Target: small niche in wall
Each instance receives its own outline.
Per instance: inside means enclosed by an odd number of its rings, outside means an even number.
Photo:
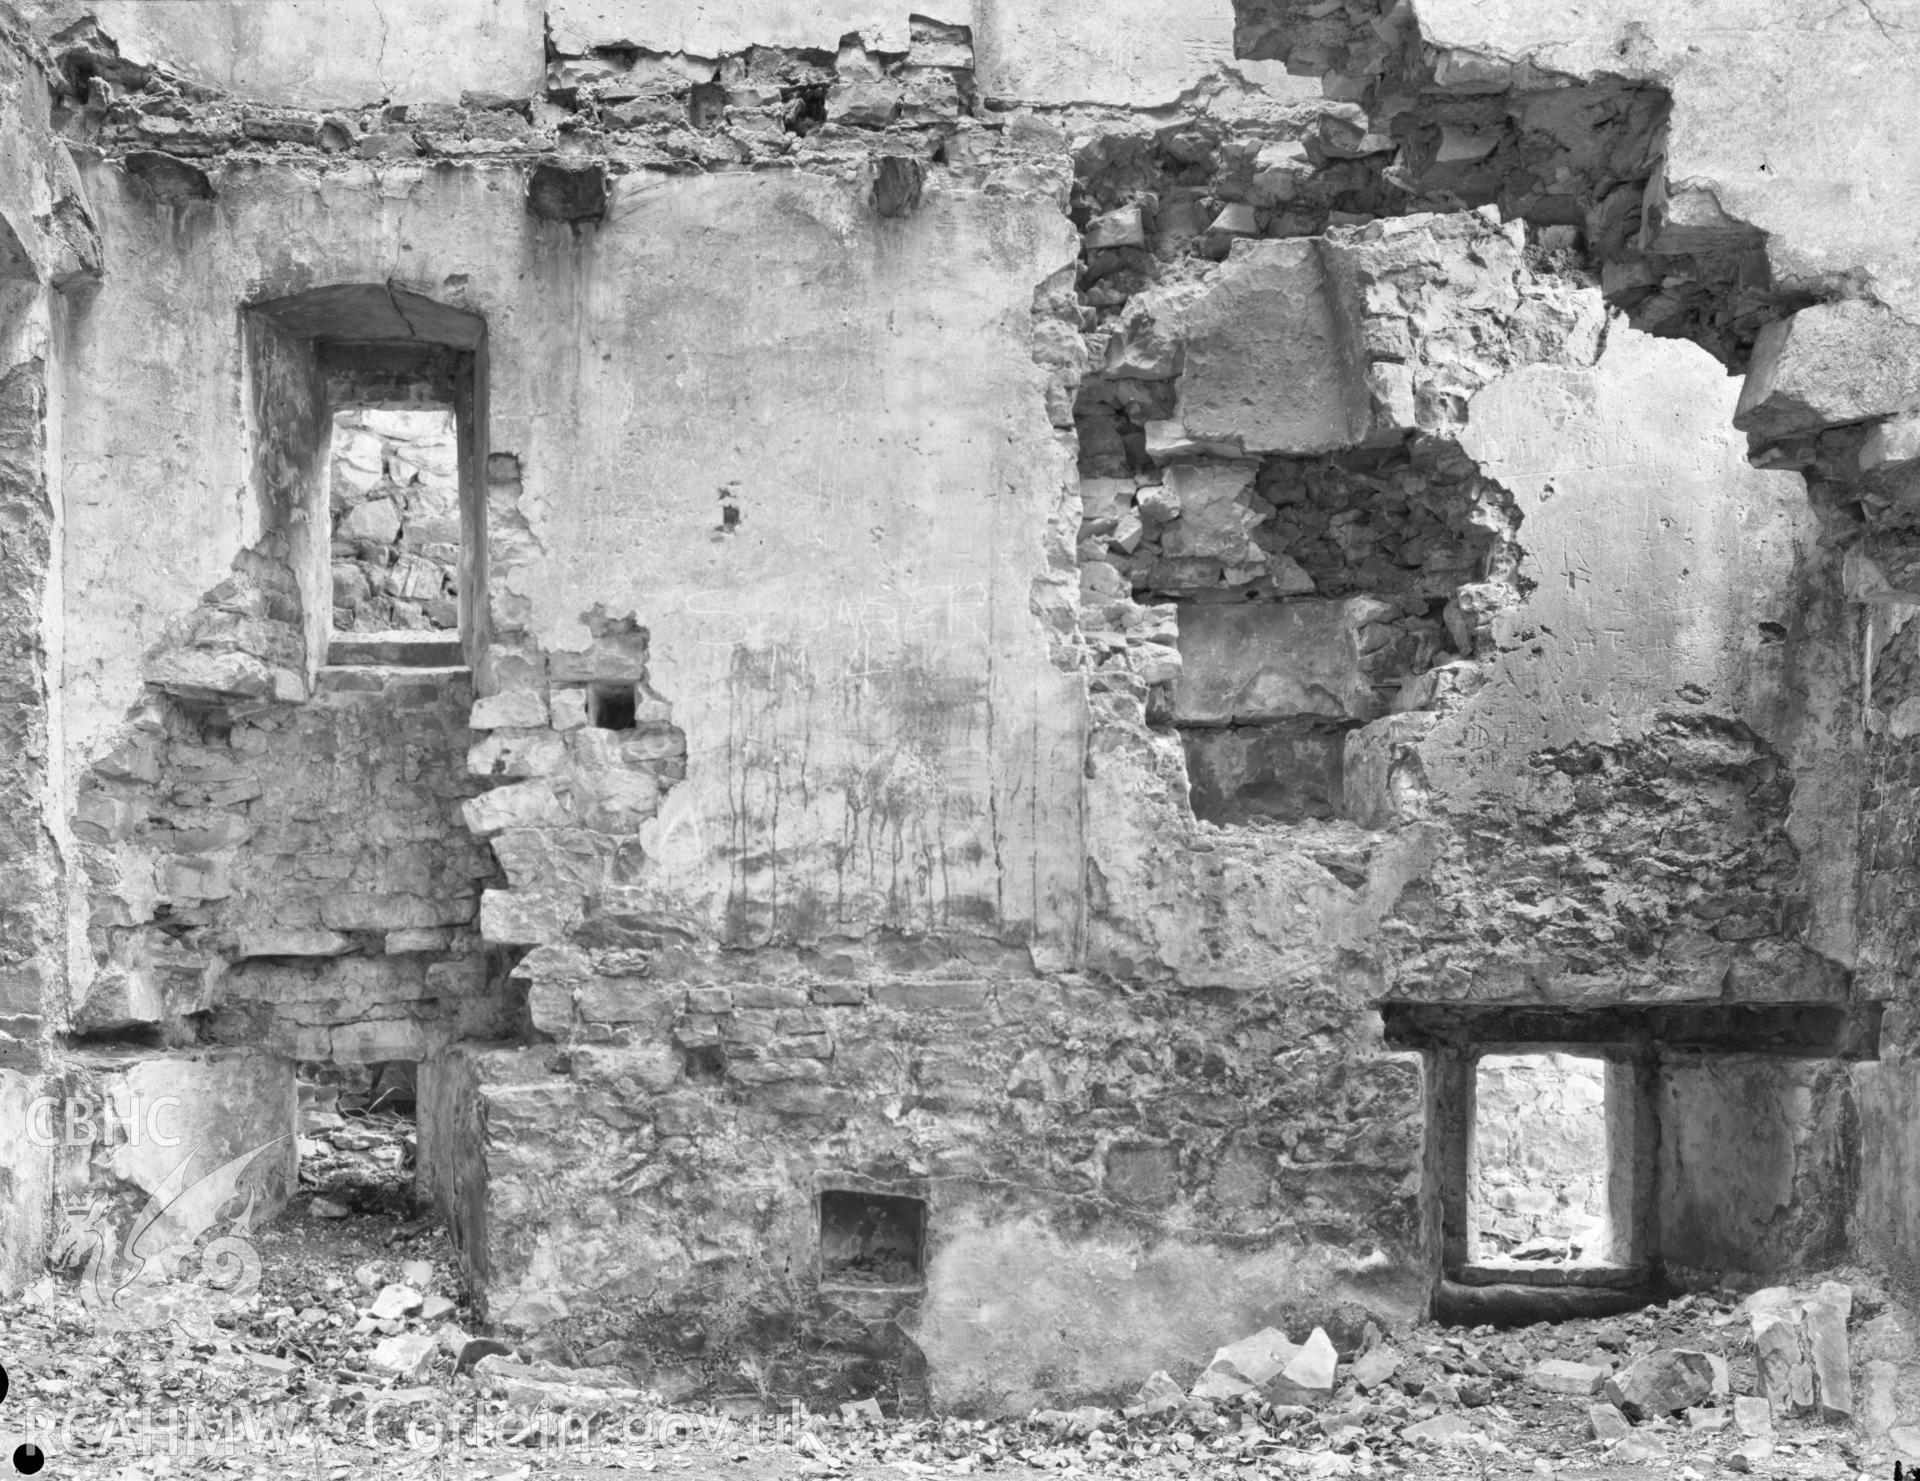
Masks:
[[[588,691],[587,700],[590,721],[596,728],[618,731],[632,730],[635,726],[636,708],[636,686],[632,684],[600,683],[592,686]]]
[[[822,1287],[912,1288],[924,1285],[924,1250],[927,1209],[920,1198],[828,1189],[819,1195],[820,1239],[820,1275]]]

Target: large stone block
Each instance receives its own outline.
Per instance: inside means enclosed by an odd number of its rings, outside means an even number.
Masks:
[[[51,1131],[59,1139],[58,1189],[70,1209],[102,1201],[119,1216],[136,1217],[156,1199],[171,1200],[198,1186],[207,1196],[182,1200],[181,1209],[196,1209],[207,1222],[216,1214],[237,1219],[248,1198],[254,1227],[280,1212],[297,1188],[297,1096],[292,1062],[252,1048],[217,1048],[177,1052],[95,1051],[78,1055],[34,1134]],[[168,1235],[190,1242],[201,1230],[183,1213]]]
[[[1178,512],[1160,528],[1161,553],[1172,559],[1196,559],[1232,565],[1262,565],[1267,554],[1251,540],[1252,531],[1267,518],[1254,512],[1249,503],[1258,465],[1237,462],[1227,464],[1177,465],[1167,469],[1164,485],[1165,503]]]
[[[487,1320],[518,1331],[537,1328],[570,1314],[603,1310],[609,1301],[638,1299],[686,1273],[687,1256],[678,1236],[663,1232],[644,1199],[617,1192],[623,1169],[640,1167],[653,1137],[647,1115],[623,1103],[668,1083],[675,1066],[657,1051],[608,1050],[588,1055],[586,1068],[601,1079],[590,1085],[549,1069],[549,1049],[463,1043],[421,1065],[419,1187],[444,1212],[475,1302]]]
[[[1920,406],[1920,329],[1877,302],[1853,299],[1813,306],[1762,329],[1754,345],[1749,371],[1736,407],[1735,426],[1764,438],[1781,438],[1887,416]]]
[[[1314,239],[1284,239],[1240,244],[1188,313],[1184,370],[1179,379],[1178,417],[1188,434],[1201,439],[1236,439],[1246,452],[1316,453],[1356,445],[1365,438],[1370,418],[1370,398],[1352,327],[1358,319],[1357,305],[1347,304]]]
[[[1182,725],[1256,724],[1305,716],[1344,721],[1371,719],[1386,708],[1362,666],[1364,629],[1394,612],[1373,599],[1359,597],[1340,600],[1238,605],[1194,603],[1182,611],[1179,636],[1182,670],[1174,692],[1175,720]]]

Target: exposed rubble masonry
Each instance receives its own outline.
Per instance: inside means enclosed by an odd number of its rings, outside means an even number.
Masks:
[[[11,65],[44,46],[58,132],[28,119],[36,195],[0,179],[6,293],[72,292],[0,378],[5,488],[21,507],[5,624],[20,872],[0,933],[16,1059],[48,1053],[107,1089],[145,1071],[193,1087],[231,1058],[254,1127],[285,1132],[293,1073],[419,1063],[420,1191],[444,1213],[481,1321],[553,1351],[622,1350],[814,1402],[886,1391],[991,1415],[1117,1395],[1271,1325],[1350,1361],[1375,1326],[1428,1310],[1480,1322],[1630,1305],[1720,1278],[1783,1279],[1846,1255],[1912,1266],[1906,761],[1920,455],[1912,230],[1806,192],[1857,172],[1817,162],[1809,77],[1852,79],[1888,141],[1911,140],[1910,66],[1865,15],[1804,24],[1764,5],[1751,27],[1818,60],[1770,118],[1744,31],[1663,15],[1607,23],[1472,3],[978,4],[962,15],[552,2],[442,35],[419,16],[383,16],[384,48],[351,56],[285,7],[244,47],[217,7],[121,7],[0,46]],[[1553,1110],[1590,1171],[1503,1202],[1501,1128],[1591,1077],[1525,1098],[1489,1055],[1599,1059],[1604,1178],[1590,1111]],[[0,1228],[14,1278],[37,1259],[31,1222]],[[1579,1262],[1507,1259],[1541,1236],[1580,1244]]]

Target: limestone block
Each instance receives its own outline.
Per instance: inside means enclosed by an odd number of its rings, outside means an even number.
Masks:
[[[583,907],[578,897],[524,890],[487,890],[482,898],[480,917],[483,938],[490,943],[509,944],[537,944],[559,940],[581,918]]]
[[[1316,168],[1304,145],[1295,139],[1269,143],[1261,148],[1255,160],[1253,182],[1253,204],[1272,207],[1292,200],[1300,187],[1313,177]]]
[[[1188,315],[1184,369],[1179,377],[1178,420],[1190,436],[1201,439],[1236,439],[1246,452],[1316,453],[1359,444],[1368,430],[1369,400],[1363,370],[1346,326],[1358,319],[1357,308],[1346,307],[1314,239],[1282,239],[1239,244]]]
[[[607,832],[621,832],[635,830],[658,810],[661,791],[659,782],[651,773],[609,771],[581,778],[578,796],[580,819],[585,826]]]
[[[1250,724],[1303,716],[1360,721],[1378,716],[1385,708],[1361,666],[1364,629],[1394,610],[1368,597],[1255,605],[1193,604],[1182,613],[1179,647],[1184,666],[1175,690],[1174,708],[1177,723],[1203,725]]]
[[[1852,1289],[1841,1282],[1824,1282],[1806,1306],[1805,1325],[1816,1390],[1822,1417],[1831,1422],[1843,1422],[1853,1415],[1853,1402],[1847,1328],[1852,1301]]]
[[[1907,465],[1920,460],[1920,412],[1891,417],[1875,426],[1868,434],[1860,449],[1859,461],[1862,472]]]
[[[656,1044],[627,1047],[579,1046],[571,1052],[572,1075],[581,1082],[613,1084],[618,1089],[624,1084],[649,1094],[665,1093],[680,1081],[683,1066],[681,1055],[670,1046]]]
[[[353,940],[337,931],[326,929],[305,929],[264,926],[243,930],[239,935],[234,955],[239,958],[263,957],[333,957],[352,949]]]
[[[297,1097],[292,1063],[254,1048],[224,1048],[175,1052],[93,1051],[75,1054],[65,1092],[65,1103],[91,1112],[92,1133],[61,1147],[60,1188],[70,1207],[103,1198],[117,1212],[130,1215],[156,1196],[171,1198],[209,1178],[206,1194],[225,1191],[219,1202],[207,1207],[205,1198],[184,1200],[161,1235],[176,1246],[193,1240],[213,1226],[239,1217],[246,1199],[251,1198],[253,1226],[281,1211],[296,1187]]]
[[[381,546],[390,545],[398,537],[401,527],[400,513],[391,499],[373,499],[354,507],[337,526],[338,533],[344,538]]]
[[[1337,1354],[1326,1332],[1316,1326],[1305,1343],[1267,1387],[1266,1397],[1275,1404],[1317,1404],[1326,1402],[1332,1395],[1337,1369]]]
[[[1764,1397],[1748,1396],[1738,1396],[1733,1400],[1735,1426],[1745,1438],[1758,1438],[1771,1435],[1773,1430],[1771,1412],[1768,1401]]]
[[[1237,436],[1210,438],[1195,436],[1186,429],[1179,420],[1157,419],[1145,423],[1145,449],[1150,459],[1159,464],[1192,457],[1213,456],[1232,458],[1243,456],[1244,450]]]
[[[1605,1379],[1601,1390],[1607,1399],[1630,1417],[1645,1418],[1670,1414],[1704,1403],[1713,1393],[1714,1373],[1705,1353],[1683,1350],[1658,1350],[1638,1358],[1624,1370]]]
[[[437,900],[404,893],[381,894],[343,892],[325,896],[319,904],[322,923],[331,931],[392,931],[462,924],[473,918],[474,908],[471,897]]]
[[[488,837],[510,828],[556,827],[571,820],[571,812],[566,795],[558,784],[548,778],[538,778],[495,789],[469,800],[462,805],[462,814],[470,830],[480,837]]]
[[[1618,1407],[1608,1401],[1591,1405],[1589,1410],[1592,1433],[1596,1440],[1604,1443],[1624,1439],[1632,1430],[1632,1425]]]
[[[1171,558],[1204,559],[1230,565],[1262,565],[1267,554],[1251,540],[1251,533],[1265,518],[1248,507],[1258,466],[1250,463],[1177,465],[1166,470],[1165,491],[1178,507],[1178,516],[1161,528],[1160,541],[1163,554]]]
[[[281,670],[248,653],[175,648],[156,653],[147,661],[145,678],[156,687],[187,696],[233,696],[258,699],[295,700],[306,698],[305,683],[297,675]]]
[[[1244,1382],[1257,1387],[1265,1384],[1282,1372],[1300,1353],[1301,1347],[1276,1328],[1269,1327],[1251,1336],[1217,1350],[1208,1368],[1209,1373],[1229,1366]]]
[[[84,1031],[103,1031],[159,1022],[165,1017],[166,997],[162,975],[149,967],[115,963],[101,970],[89,986],[86,997],[74,1014],[74,1028]]]
[[[1090,250],[1145,246],[1146,238],[1141,208],[1137,205],[1127,205],[1092,220],[1085,230],[1085,245]]]
[[[1884,1437],[1899,1420],[1895,1393],[1899,1372],[1897,1364],[1883,1359],[1874,1359],[1864,1364],[1858,1415],[1860,1427],[1867,1436],[1874,1438]]]
[[[358,1022],[332,1028],[329,1038],[331,1058],[339,1064],[370,1064],[396,1060],[415,1063],[427,1058],[435,1046],[426,1026],[411,1016]],[[439,1036],[443,1043],[448,1036],[443,1030]]]
[[[1806,1414],[1812,1410],[1811,1365],[1804,1359],[1801,1326],[1792,1314],[1778,1311],[1754,1312],[1752,1323],[1757,1372],[1762,1391],[1772,1411],[1777,1414]]]
[[[468,750],[467,769],[476,776],[521,778],[556,775],[564,769],[567,756],[565,740],[551,729],[511,734],[491,733]]]
[[[1601,1366],[1560,1359],[1546,1359],[1527,1371],[1527,1381],[1530,1386],[1546,1392],[1582,1397],[1593,1395],[1610,1376],[1611,1370]]]
[[[367,1365],[374,1371],[403,1378],[417,1378],[435,1348],[436,1338],[432,1332],[407,1332],[385,1338],[368,1354]]]
[[[1103,373],[1112,378],[1161,381],[1177,376],[1182,362],[1181,331],[1184,312],[1200,291],[1195,285],[1184,284],[1148,289],[1129,300],[1106,347]]]
[[[1782,438],[1920,408],[1920,329],[1876,302],[1850,299],[1813,306],[1762,329],[1755,343],[1749,370],[1736,407],[1735,426],[1764,438]]]
[[[543,691],[534,689],[520,689],[482,697],[475,702],[468,724],[470,728],[477,730],[537,728],[549,724],[547,697]]]
[[[643,977],[611,977],[595,976],[583,985],[578,994],[579,1013],[585,1021],[597,1023],[660,1023],[673,1017],[676,995]]]

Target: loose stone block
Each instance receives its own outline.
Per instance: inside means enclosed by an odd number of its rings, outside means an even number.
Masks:
[[[1331,1398],[1337,1370],[1337,1354],[1325,1330],[1316,1327],[1300,1350],[1293,1356],[1279,1375],[1267,1386],[1267,1398],[1274,1403],[1320,1404]]]
[[[1604,1443],[1622,1440],[1633,1431],[1631,1423],[1618,1407],[1608,1401],[1591,1405],[1589,1410],[1591,1427],[1594,1438]]]
[[[1809,307],[1787,319],[1768,324],[1758,335],[1734,417],[1735,426],[1766,439],[1777,439],[1920,408],[1920,329],[1882,305],[1857,298]]]
[[[1533,1387],[1548,1392],[1583,1397],[1594,1394],[1601,1384],[1610,1377],[1611,1369],[1562,1359],[1546,1359],[1528,1370],[1527,1381]]]
[[[1822,1417],[1831,1422],[1841,1422],[1853,1416],[1853,1401],[1847,1327],[1852,1301],[1852,1288],[1838,1282],[1824,1282],[1806,1307],[1805,1323],[1812,1368]]]
[[[1624,1370],[1606,1380],[1602,1389],[1608,1399],[1632,1417],[1648,1417],[1670,1414],[1705,1402],[1713,1394],[1714,1370],[1704,1353],[1681,1350],[1662,1350],[1642,1356]]]

